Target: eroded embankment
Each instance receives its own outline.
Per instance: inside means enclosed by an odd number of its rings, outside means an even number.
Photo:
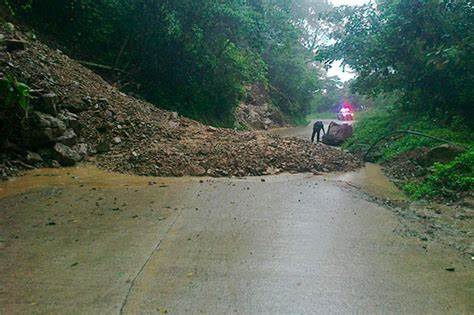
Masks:
[[[182,117],[175,113],[162,110],[148,103],[124,94],[91,71],[57,50],[53,50],[17,29],[0,28],[7,40],[20,40],[26,43],[23,47],[10,51],[2,50],[1,68],[4,76],[9,76],[27,84],[36,93],[30,112],[31,121],[27,121],[29,132],[22,134],[23,139],[13,136],[3,139],[2,147],[5,154],[1,155],[0,168],[2,176],[10,176],[15,169],[72,164],[85,157],[103,168],[116,171],[143,175],[180,176],[186,175],[237,176],[272,174],[286,171],[293,172],[311,172],[351,170],[359,166],[359,160],[353,156],[336,148],[323,145],[312,145],[307,141],[293,138],[283,139],[277,136],[254,132],[243,132],[206,126],[196,121]],[[24,126],[18,125],[16,120],[8,123],[18,130],[25,130]]]

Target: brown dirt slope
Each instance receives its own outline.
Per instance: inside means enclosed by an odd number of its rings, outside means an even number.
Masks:
[[[240,132],[228,129],[210,127],[193,120],[181,117],[176,113],[159,109],[151,104],[123,94],[96,74],[68,57],[60,51],[51,49],[17,29],[13,31],[0,27],[0,31],[6,39],[20,39],[28,42],[25,49],[2,53],[0,64],[3,75],[12,74],[18,79],[41,93],[55,93],[58,97],[58,110],[65,112],[71,111],[77,114],[80,126],[75,142],[87,147],[88,160],[96,162],[99,167],[115,171],[145,175],[178,176],[186,175],[239,176],[270,174],[286,171],[297,172],[342,171],[359,167],[359,162],[355,157],[336,148],[320,144],[314,145],[306,141],[294,138],[284,138],[257,132]],[[3,167],[11,166],[3,154]],[[19,165],[29,164],[26,158]],[[44,166],[52,161],[33,165]],[[43,158],[43,151],[35,149]],[[21,159],[17,153],[14,159]],[[25,157],[28,148],[24,148]]]

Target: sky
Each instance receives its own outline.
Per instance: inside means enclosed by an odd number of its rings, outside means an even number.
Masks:
[[[351,69],[346,66],[344,72],[343,70],[340,66],[341,62],[339,61],[335,61],[332,65],[330,69],[328,71],[328,75],[331,76],[339,76],[340,79],[344,82],[349,80],[355,77],[355,75],[351,70]],[[330,0],[330,2],[336,6],[344,5],[348,5],[355,6],[370,2],[367,0]]]

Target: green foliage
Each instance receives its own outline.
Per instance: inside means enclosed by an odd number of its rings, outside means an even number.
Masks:
[[[396,103],[396,98],[390,97],[378,98],[379,106],[357,116],[357,121],[354,128],[354,135],[343,145],[348,149],[354,152],[363,153],[376,141],[394,131],[403,130],[412,130],[458,143],[469,145],[474,143],[474,136],[466,124],[465,119],[451,117],[449,124],[427,113],[406,112],[401,110],[391,104]],[[374,151],[380,162],[384,161],[392,158],[400,154],[423,146],[432,147],[439,144],[437,140],[411,135],[403,135],[403,136],[380,143]]]
[[[461,192],[465,191],[474,190],[474,147],[471,147],[471,149],[465,153],[457,157],[456,159],[449,163],[444,164],[436,162],[430,175],[421,183],[408,183],[403,187],[409,196],[416,199],[425,198],[441,197],[448,198],[453,198],[457,192]]]
[[[240,0],[218,1],[209,0],[195,1],[180,0],[172,1],[137,0],[51,0],[33,2],[30,10],[23,11],[22,16],[33,26],[59,40],[74,57],[112,66],[130,74],[125,80],[137,83],[127,87],[160,106],[178,111],[185,115],[219,125],[233,126],[233,111],[242,96],[243,87],[254,82],[261,82],[269,86],[273,103],[288,115],[303,116],[318,88],[317,69],[307,65],[308,60],[313,60],[312,51],[302,44],[302,38],[307,35],[304,20],[308,19],[309,4],[317,1],[305,1],[305,6],[301,7],[291,0],[244,1]],[[21,0],[17,0],[15,9],[20,9]]]
[[[341,59],[360,75],[353,86],[356,90],[364,94],[376,95],[382,93],[396,93],[400,95],[399,105],[406,109],[417,110],[428,110],[444,115],[460,112],[469,117],[474,114],[472,103],[474,86],[474,8],[470,0],[408,0],[404,1],[394,0],[385,0],[359,7],[339,7],[327,19],[334,27],[330,35],[334,43],[320,50],[318,59],[329,61]]]
[[[26,116],[27,116],[30,105],[30,101],[31,97],[30,92],[30,88],[26,84],[19,82],[15,79],[11,77],[0,79],[0,107],[3,112],[6,111],[11,110],[12,106],[19,106],[24,111]]]
[[[13,139],[20,139],[14,143],[21,144],[22,140],[27,138],[25,136],[28,131],[27,123],[28,113],[30,109],[30,102],[31,98],[30,93],[30,89],[26,84],[19,82],[13,77],[8,76],[4,78],[0,78],[0,135],[3,135],[0,139],[0,148],[7,142]]]

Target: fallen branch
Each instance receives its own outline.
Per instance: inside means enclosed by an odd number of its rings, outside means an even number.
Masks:
[[[460,147],[467,149],[467,147],[463,145],[444,139],[437,137],[428,135],[417,131],[405,130],[398,130],[400,131],[395,131],[388,134],[380,138],[372,144],[366,152],[363,157],[364,162],[365,161],[368,155],[375,146],[382,141],[387,139],[394,135],[399,134],[408,134],[425,137],[428,138]]]
[[[129,75],[129,73],[121,69],[106,65],[85,61],[79,60],[75,60],[79,63],[86,66],[99,69],[111,71],[115,71],[121,73]]]

